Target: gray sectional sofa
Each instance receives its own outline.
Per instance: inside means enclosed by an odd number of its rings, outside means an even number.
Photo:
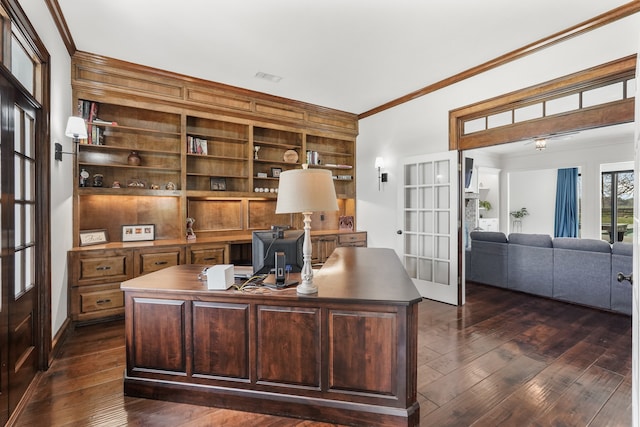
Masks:
[[[579,304],[610,310],[631,315],[632,288],[629,282],[618,282],[617,273],[631,274],[633,244],[617,242],[612,245],[605,241],[593,239],[559,238],[552,239],[549,235],[535,234],[511,233],[508,237],[502,232],[471,232],[471,247],[467,254],[466,276],[468,280]]]

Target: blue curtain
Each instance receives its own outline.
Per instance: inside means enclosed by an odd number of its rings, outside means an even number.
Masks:
[[[554,237],[578,237],[578,197],[577,193],[578,173],[577,168],[558,169],[555,214]]]

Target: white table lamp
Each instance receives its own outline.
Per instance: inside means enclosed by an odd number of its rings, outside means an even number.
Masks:
[[[317,288],[313,283],[313,273],[311,264],[312,250],[310,235],[311,213],[319,211],[337,211],[338,207],[332,174],[329,170],[321,169],[308,169],[306,164],[302,164],[303,168],[285,171],[280,174],[276,210],[276,214],[291,213],[303,213],[304,219],[303,266],[301,274],[302,281],[297,287],[297,292],[303,294],[317,293]]]

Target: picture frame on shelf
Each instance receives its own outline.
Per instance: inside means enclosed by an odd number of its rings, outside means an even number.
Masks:
[[[93,230],[80,230],[79,234],[80,246],[85,246],[101,244],[108,243],[107,230],[105,229],[95,229]]]
[[[282,168],[272,167],[271,170],[271,176],[275,178],[279,178],[281,173],[282,173]]]
[[[211,177],[210,180],[210,190],[213,191],[226,191],[226,178],[222,177]]]
[[[352,216],[340,216],[339,219],[339,230],[344,231],[354,231],[354,217]]]
[[[155,224],[133,224],[129,225],[122,225],[122,242],[146,241],[150,241],[155,240]]]

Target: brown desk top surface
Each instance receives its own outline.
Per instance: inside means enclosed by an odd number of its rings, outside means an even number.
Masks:
[[[236,296],[244,293],[248,295],[305,299],[311,299],[377,301],[387,303],[398,303],[403,304],[419,302],[421,297],[393,249],[345,247],[336,249],[321,269],[314,273],[313,283],[318,287],[318,294],[305,295],[297,294],[294,286],[283,290],[260,289],[260,294],[250,291],[242,292],[232,289],[226,290],[208,290],[206,282],[197,279],[204,266],[200,265],[181,265],[171,267],[126,281],[121,284],[121,289],[125,291],[149,291],[185,293],[193,294],[210,293],[220,296]]]

